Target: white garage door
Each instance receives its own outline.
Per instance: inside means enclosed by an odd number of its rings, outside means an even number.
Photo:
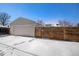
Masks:
[[[33,26],[27,25],[18,25],[14,26],[14,34],[17,35],[21,35],[30,36],[34,36],[35,28]]]

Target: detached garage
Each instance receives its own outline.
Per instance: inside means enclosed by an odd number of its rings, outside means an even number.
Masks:
[[[31,20],[21,17],[18,18],[10,24],[10,34],[15,35],[30,36],[35,36],[35,28],[38,24],[35,22]]]

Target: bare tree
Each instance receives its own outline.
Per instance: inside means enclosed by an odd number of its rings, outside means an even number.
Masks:
[[[77,27],[79,27],[79,23],[77,23]]]
[[[45,25],[43,21],[42,20],[38,20],[36,21],[39,25],[44,26]]]
[[[67,21],[63,20],[59,20],[59,23],[60,27],[72,27],[73,25],[73,24]]]
[[[5,26],[8,25],[8,24],[10,17],[8,14],[9,13],[1,12],[0,13],[0,21],[1,25]]]

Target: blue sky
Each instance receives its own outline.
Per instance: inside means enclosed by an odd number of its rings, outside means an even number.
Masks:
[[[18,3],[14,4],[16,3],[8,4],[10,3],[5,4],[1,3],[3,4],[0,4],[0,12],[7,12],[10,16],[11,14],[11,18],[10,21],[12,21],[19,17],[23,17],[28,18],[35,21],[39,19],[43,20],[45,23],[49,23],[54,24],[56,23],[60,20],[66,20],[72,23],[78,23],[79,21],[79,4],[74,3],[73,5],[73,3],[67,4],[69,3],[58,4],[60,3],[55,4],[57,3],[34,3],[36,4],[32,3]]]

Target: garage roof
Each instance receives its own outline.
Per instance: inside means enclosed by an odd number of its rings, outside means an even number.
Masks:
[[[20,17],[18,18],[11,23],[12,24],[19,24],[17,23],[18,21],[21,25],[22,22],[26,24],[26,23],[31,24],[38,24],[36,22],[29,19],[22,17]]]

